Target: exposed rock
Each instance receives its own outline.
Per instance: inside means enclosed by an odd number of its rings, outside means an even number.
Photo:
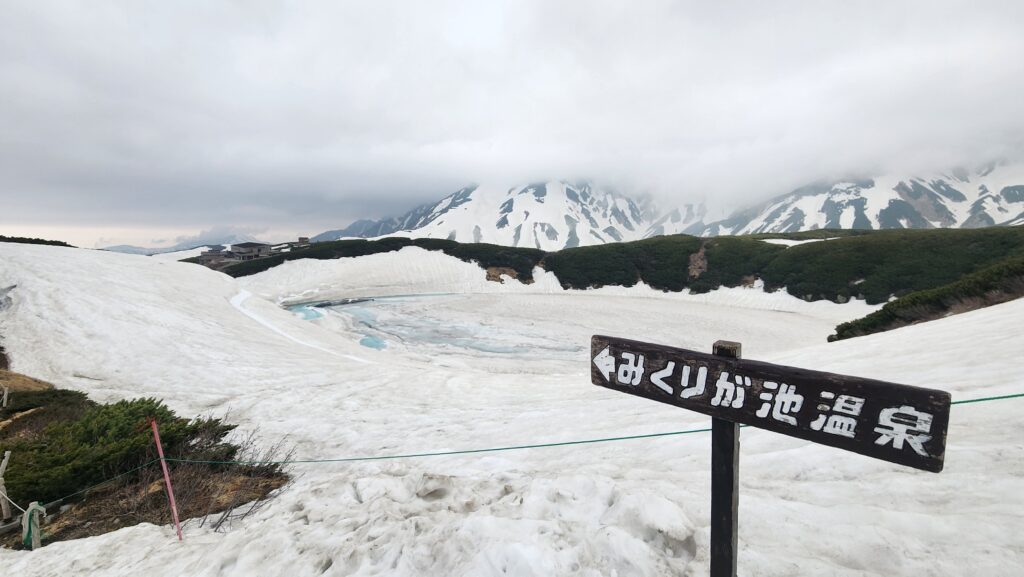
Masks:
[[[702,274],[707,271],[707,262],[705,250],[706,243],[702,242],[699,251],[690,255],[688,271],[690,279],[696,279]]]
[[[488,267],[486,270],[486,279],[489,281],[504,283],[503,275],[507,276],[513,279],[519,280],[522,284],[531,284],[534,282],[532,278],[524,280],[519,278],[518,272],[514,269],[507,267]]]

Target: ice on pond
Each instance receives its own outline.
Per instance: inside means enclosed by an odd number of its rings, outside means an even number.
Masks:
[[[387,346],[386,341],[378,337],[374,336],[364,336],[360,341],[361,345],[379,350],[384,350]]]
[[[300,316],[304,320],[313,320],[322,317],[322,313],[312,306],[308,304],[303,304],[301,305],[296,305],[287,307],[288,310]]]
[[[353,329],[360,337],[360,345],[380,350],[397,343],[409,349],[461,349],[467,352],[503,355],[517,355],[540,354],[547,357],[563,357],[580,353],[585,347],[580,344],[553,340],[517,323],[501,323],[496,319],[452,319],[438,313],[432,303],[442,304],[467,297],[458,295],[417,295],[367,299],[361,302],[316,308],[314,312],[325,311],[345,317],[354,325]]]

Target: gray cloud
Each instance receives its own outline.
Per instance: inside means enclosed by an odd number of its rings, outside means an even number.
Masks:
[[[685,3],[652,0],[648,2],[376,2],[368,3],[198,2],[0,2],[0,193],[5,201],[0,223],[29,222],[88,226],[263,227],[313,232],[358,218],[397,212],[473,181],[509,181],[586,176],[683,200],[707,196],[756,200],[814,179],[857,172],[926,170],[1021,155],[1024,138],[1024,37],[1018,32],[1024,9],[1020,2]]]

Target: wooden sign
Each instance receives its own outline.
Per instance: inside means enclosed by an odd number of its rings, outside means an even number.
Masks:
[[[591,371],[593,384],[699,412],[716,418],[757,427],[926,471],[942,471],[951,398],[947,392],[868,379],[712,355],[683,349],[603,336],[593,336],[591,346]]]

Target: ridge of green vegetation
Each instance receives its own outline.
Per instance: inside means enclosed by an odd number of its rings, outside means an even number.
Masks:
[[[0,242],[47,245],[68,247],[75,248],[71,245],[62,241],[49,240],[37,238],[19,237],[11,237],[0,235]]]
[[[1024,296],[1024,256],[1010,258],[976,272],[969,274],[954,282],[937,288],[914,292],[886,304],[883,308],[864,317],[838,325],[835,334],[829,337],[829,342],[885,331],[920,322],[931,320],[1012,300]]]
[[[397,251],[408,246],[415,246],[428,250],[439,251],[464,261],[478,263],[482,268],[501,267],[514,269],[520,280],[526,282],[532,281],[533,270],[544,256],[545,252],[535,249],[510,247],[488,244],[463,244],[453,241],[438,239],[412,239],[397,237],[391,237],[378,240],[355,239],[316,243],[309,247],[276,254],[270,257],[237,263],[224,268],[222,272],[234,277],[246,276],[258,273],[288,261],[305,258],[324,260],[360,256]],[[197,259],[185,259],[189,262],[198,262]]]
[[[563,288],[584,289],[605,286],[633,286],[641,281],[658,290],[706,292],[722,286],[731,288],[762,279],[767,290],[786,289],[790,294],[809,301],[824,299],[842,303],[857,297],[871,304],[884,303],[891,298],[945,286],[965,276],[1017,256],[1024,256],[1024,227],[995,227],[979,229],[891,230],[879,231],[849,230],[819,230],[796,233],[700,238],[684,235],[661,236],[638,241],[572,248],[548,253],[535,249],[483,244],[461,244],[451,240],[391,238],[376,240],[347,240],[315,244],[311,247],[229,266],[223,271],[235,277],[258,273],[289,260],[306,258],[329,259],[395,251],[410,245],[440,251],[483,268],[497,267],[514,269],[522,282],[531,282],[534,267],[539,266],[555,275]],[[777,238],[793,240],[825,240],[786,247],[765,241]]]
[[[695,237],[681,235],[656,237],[628,243],[618,243],[572,248],[546,254],[541,265],[544,269],[554,273],[564,288],[583,289],[614,285],[623,286],[632,286],[642,281],[657,289],[671,291],[679,291],[687,287],[687,273],[690,255],[700,250],[701,240]]]
[[[762,277],[768,290],[785,287],[789,293],[809,301],[824,299],[840,303],[852,298],[864,298],[868,304],[884,303],[893,296],[900,297],[913,292],[939,287],[953,282],[964,276],[1011,257],[1024,254],[1024,229],[1016,227],[993,227],[978,229],[890,230],[833,240],[797,245],[783,251],[766,266]]]

